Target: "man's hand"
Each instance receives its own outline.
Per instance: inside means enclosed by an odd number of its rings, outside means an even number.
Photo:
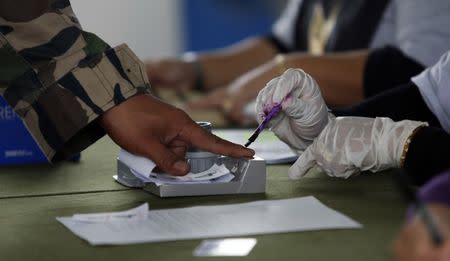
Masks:
[[[393,245],[395,260],[400,261],[450,261],[450,243],[449,239],[450,231],[450,209],[448,206],[435,204],[428,207],[433,216],[434,216],[440,230],[445,236],[446,240],[442,246],[434,246],[430,238],[430,236],[425,226],[418,217],[414,218],[411,222],[406,224],[395,241]]]
[[[188,146],[194,146],[197,148],[219,154],[239,158],[250,158],[254,155],[254,151],[221,139],[198,126],[195,122],[190,119],[188,115],[181,110],[171,106],[151,96],[145,95],[140,95],[131,98],[120,105],[113,108],[108,111],[102,116],[101,123],[107,133],[117,144],[131,153],[144,156],[149,158],[155,162],[159,168],[168,173],[174,175],[185,175],[190,171],[190,167],[184,157]]]

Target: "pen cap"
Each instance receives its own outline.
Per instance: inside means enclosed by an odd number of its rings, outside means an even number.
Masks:
[[[216,161],[219,156],[219,155],[215,154],[205,151],[200,150],[194,147],[189,147],[187,152],[186,154],[186,158],[188,162],[191,166],[191,172],[193,173],[197,173],[205,171],[212,167]],[[196,123],[201,127],[205,129],[209,132],[212,132],[212,123],[208,122],[201,121]]]

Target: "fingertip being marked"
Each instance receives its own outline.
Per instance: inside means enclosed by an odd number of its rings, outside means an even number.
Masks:
[[[246,152],[244,156],[247,157],[253,158],[255,155],[255,151],[252,149],[244,147],[242,147],[246,149],[245,150]]]

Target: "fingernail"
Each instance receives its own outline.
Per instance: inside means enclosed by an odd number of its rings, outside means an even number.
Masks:
[[[177,161],[174,165],[175,170],[181,172],[185,173],[186,171],[187,173],[188,167],[188,166],[186,162],[182,161]]]
[[[249,156],[251,156],[255,155],[255,151],[252,149],[246,148],[247,152],[248,157]]]

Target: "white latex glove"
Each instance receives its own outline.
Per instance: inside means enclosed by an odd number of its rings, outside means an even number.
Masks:
[[[314,79],[302,70],[298,69],[288,69],[283,75],[272,80],[259,92],[256,102],[256,110],[257,120],[260,124],[264,119],[267,113],[276,105],[282,103],[282,111],[268,124],[275,135],[299,153],[303,152],[313,141],[327,124],[330,117],[335,117],[327,111],[328,109],[323,99],[318,85]]]
[[[388,118],[339,117],[330,121],[322,132],[304,152],[289,170],[289,176],[293,179],[298,179],[304,176],[308,170],[316,165],[330,176],[334,177],[347,178],[362,171],[370,171],[375,172],[384,170],[389,168],[400,167],[400,161],[406,142],[416,128],[429,125],[427,123],[404,120],[406,121],[395,122]]]

